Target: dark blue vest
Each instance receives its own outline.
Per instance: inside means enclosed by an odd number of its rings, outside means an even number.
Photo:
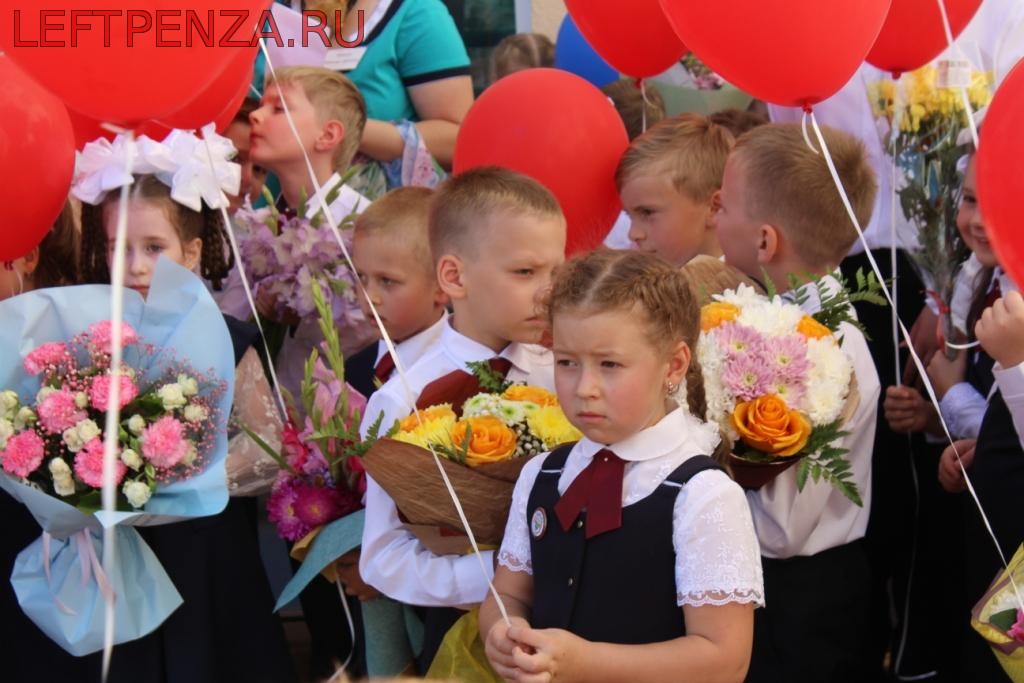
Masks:
[[[682,609],[677,605],[675,573],[676,559],[672,538],[674,504],[679,491],[696,473],[709,469],[723,469],[708,456],[697,456],[689,459],[678,468],[649,496],[622,509],[622,527],[586,540],[584,532],[585,510],[567,532],[563,531],[553,508],[559,498],[557,484],[572,444],[557,449],[547,456],[529,497],[527,512],[531,530],[531,553],[534,576],[534,600],[531,625],[536,628],[563,628],[590,641],[629,644],[660,642],[686,635]]]

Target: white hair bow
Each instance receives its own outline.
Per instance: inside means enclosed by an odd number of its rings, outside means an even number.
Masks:
[[[204,200],[211,209],[226,207],[229,203],[224,193],[238,194],[242,170],[239,164],[229,161],[237,153],[230,140],[216,133],[212,123],[202,128],[203,140],[188,131],[173,130],[162,143],[143,136],[135,140],[120,134],[112,142],[104,139],[88,143],[77,156],[75,177],[71,193],[83,202],[96,205],[102,202],[108,192],[133,183],[133,175],[154,175],[171,189],[171,199],[200,212]],[[131,173],[126,172],[129,154],[131,158]]]

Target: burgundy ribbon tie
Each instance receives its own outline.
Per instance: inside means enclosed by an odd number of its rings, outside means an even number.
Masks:
[[[623,483],[625,461],[608,449],[602,449],[595,454],[592,461],[576,478],[554,506],[555,511],[563,530],[568,531],[583,510],[586,510],[585,538],[589,539],[599,534],[621,528]]]
[[[382,357],[378,361],[374,370],[374,376],[378,382],[382,384],[387,382],[395,368],[395,363],[390,352],[386,351]]]

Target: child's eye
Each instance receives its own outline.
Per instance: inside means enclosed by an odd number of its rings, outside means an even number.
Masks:
[[[621,364],[617,362],[609,360],[601,361],[601,368],[616,368],[621,367]]]
[[[381,278],[381,285],[387,288],[398,284],[396,280],[390,278],[384,277],[386,278]]]
[[[560,367],[573,367],[577,364],[573,360],[565,358],[556,359],[555,364]]]
[[[970,194],[964,194],[962,197],[962,203],[972,206],[976,204],[977,200],[975,196]]]
[[[150,253],[160,253],[166,249],[163,245],[155,244],[151,244],[146,246],[146,251]]]
[[[522,268],[516,270],[514,274],[525,276],[530,276],[534,274],[535,270],[531,268]]]

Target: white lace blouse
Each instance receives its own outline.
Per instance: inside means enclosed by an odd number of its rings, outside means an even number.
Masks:
[[[675,501],[673,524],[673,542],[677,560],[675,570],[677,604],[695,606],[752,603],[764,606],[763,580],[759,548],[746,498],[740,487],[720,470],[699,472],[680,491]],[[622,505],[627,506],[648,496],[681,464],[694,455],[711,453],[719,441],[717,427],[701,422],[686,411],[677,408],[650,428],[608,447],[626,461]],[[537,475],[546,456],[540,455],[524,466],[514,491],[509,519],[497,562],[513,571],[532,573],[532,568],[527,502]],[[562,494],[604,445],[583,438],[571,451],[558,483],[558,492]]]

